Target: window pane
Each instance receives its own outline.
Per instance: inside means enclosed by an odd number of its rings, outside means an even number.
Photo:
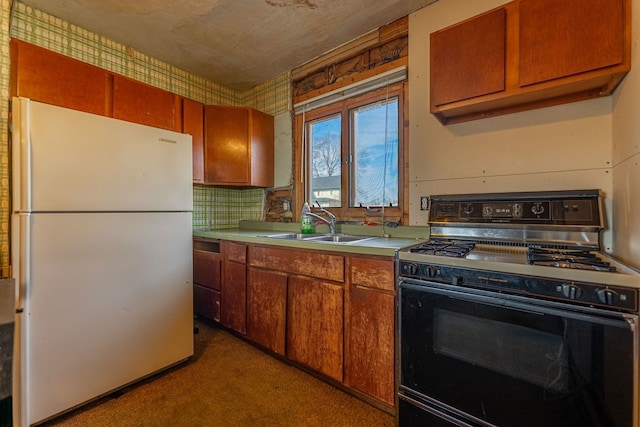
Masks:
[[[398,99],[395,98],[352,110],[352,133],[351,150],[353,157],[350,186],[351,190],[351,206],[398,206]]]
[[[309,190],[310,198],[309,202],[319,202],[322,207],[341,207],[341,119],[340,114],[318,120],[310,123],[308,129],[310,155],[310,186]]]

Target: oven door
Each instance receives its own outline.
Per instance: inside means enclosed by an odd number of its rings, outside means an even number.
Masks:
[[[603,426],[637,427],[637,358],[638,354],[637,317],[588,308],[582,309],[568,305],[402,278],[399,282],[399,336],[400,358],[399,425],[534,427],[546,426],[571,427]]]

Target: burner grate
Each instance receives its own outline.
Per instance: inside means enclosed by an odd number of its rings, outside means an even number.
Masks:
[[[528,248],[527,257],[527,263],[533,265],[550,266],[554,267],[580,269],[587,270],[615,272],[617,268],[608,262],[604,261],[595,253],[585,250],[558,250],[542,248],[532,248]]]
[[[431,255],[445,256],[450,257],[463,257],[469,253],[474,247],[476,243],[448,240],[431,240],[415,248],[410,249],[409,252]]]

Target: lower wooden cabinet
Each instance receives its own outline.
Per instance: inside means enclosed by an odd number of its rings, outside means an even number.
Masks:
[[[394,372],[395,367],[394,348],[394,328],[395,296],[391,294],[375,290],[352,286],[350,290],[349,325],[346,360],[346,374],[348,383],[350,387],[393,406],[395,397],[394,386],[395,377]]]
[[[350,257],[349,276],[348,304],[345,335],[346,339],[345,381],[348,386],[393,407],[395,400],[395,265],[391,259],[378,258]]]
[[[280,355],[285,355],[285,350],[287,283],[287,274],[273,271],[249,268],[247,286],[247,337],[253,341]]]
[[[223,277],[221,287],[221,305],[220,322],[222,325],[246,335],[246,313],[247,291],[246,287],[247,283],[246,278],[246,256],[247,246],[244,244],[226,241],[222,245],[223,261]]]
[[[230,242],[223,242],[223,275],[221,297],[221,323],[225,326],[246,334],[247,339],[273,352],[343,384],[382,408],[392,410],[395,402],[395,265],[393,257],[357,255],[337,252],[310,250]]]
[[[193,288],[193,302],[194,314],[218,322],[220,321],[220,292],[199,285],[194,283]]]
[[[220,321],[221,258],[220,249],[220,241],[209,239],[194,239],[193,246],[193,279],[194,287],[193,291],[194,301],[194,314],[211,320]]]
[[[342,285],[330,283],[324,281],[298,276],[291,276],[289,279],[288,294],[287,325],[287,357],[292,360],[298,362],[339,381],[343,380],[343,331],[344,289]]]

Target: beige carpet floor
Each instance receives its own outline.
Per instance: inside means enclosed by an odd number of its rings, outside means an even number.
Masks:
[[[127,388],[118,396],[106,397],[48,422],[46,426],[126,427],[187,426],[333,426],[374,427],[395,425],[394,417],[314,377],[263,352],[229,333],[206,322],[197,322],[199,333],[195,335],[195,354],[191,361]]]

